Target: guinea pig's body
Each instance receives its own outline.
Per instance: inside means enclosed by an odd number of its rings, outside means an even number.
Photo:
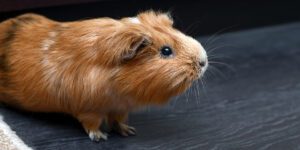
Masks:
[[[207,66],[207,59],[205,51],[197,41],[172,28],[172,20],[165,14],[156,13],[149,11],[132,18],[126,18],[119,20],[104,18],[63,23],[50,20],[42,16],[31,14],[22,15],[0,23],[0,101],[26,110],[40,112],[62,112],[72,115],[80,121],[92,140],[106,139],[106,135],[100,131],[99,127],[105,120],[110,125],[116,125],[116,130],[124,136],[135,134],[134,128],[125,124],[128,112],[140,107],[148,105],[166,103],[170,97],[180,94],[188,88],[192,82],[203,74]]]

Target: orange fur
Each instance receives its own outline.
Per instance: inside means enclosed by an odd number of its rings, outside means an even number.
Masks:
[[[57,22],[35,14],[25,14],[0,23],[0,101],[31,111],[44,112],[61,112],[71,114],[81,122],[88,133],[97,130],[105,117],[120,124],[124,122],[128,112],[143,106],[155,104],[165,104],[171,97],[184,92],[199,75],[204,73],[205,69],[199,69],[198,62],[206,58],[205,52],[199,43],[192,38],[185,35],[172,27],[173,22],[167,14],[148,11],[137,15],[138,23],[131,21],[129,17],[118,20],[104,18],[71,22]],[[174,58],[161,58],[159,49],[166,44],[174,49]],[[146,47],[138,51],[141,45]]]

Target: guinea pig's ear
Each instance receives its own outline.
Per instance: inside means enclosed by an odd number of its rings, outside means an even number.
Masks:
[[[98,62],[100,62],[104,65],[117,65],[132,59],[136,56],[138,52],[144,48],[146,46],[152,43],[150,39],[150,34],[145,31],[144,29],[139,26],[135,25],[126,25],[116,28],[111,28],[111,30],[107,30],[105,34],[100,35],[96,43],[95,44],[96,49],[98,49],[98,53],[97,54],[98,58]]]
[[[174,22],[172,17],[171,12],[167,12],[165,13],[157,13],[157,15],[161,22],[162,23],[166,25],[168,25],[172,26]]]
[[[140,51],[145,47],[151,43],[151,42],[150,38],[146,35],[131,35],[136,37],[131,37],[128,41],[128,46],[126,46],[126,47],[121,54],[121,60],[122,62],[130,60],[134,58],[137,54]]]

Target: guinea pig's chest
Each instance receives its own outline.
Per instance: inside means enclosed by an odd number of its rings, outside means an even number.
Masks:
[[[111,89],[106,89],[104,94],[105,94],[104,98],[105,100],[105,104],[106,102],[109,107],[110,105],[109,111],[129,111],[134,109],[139,106],[136,103],[135,99],[132,98],[132,97],[125,95],[121,95],[117,92]]]

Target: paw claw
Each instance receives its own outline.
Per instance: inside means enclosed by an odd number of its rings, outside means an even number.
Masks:
[[[134,127],[129,126],[125,124],[119,124],[118,132],[123,136],[127,136],[126,137],[130,135],[136,135],[136,131]]]
[[[107,135],[98,130],[99,131],[89,131],[89,136],[92,141],[99,142],[101,140],[105,140],[106,142],[107,138]]]
[[[135,129],[132,129],[128,130],[128,133],[131,135],[135,135],[136,134],[136,130]]]

